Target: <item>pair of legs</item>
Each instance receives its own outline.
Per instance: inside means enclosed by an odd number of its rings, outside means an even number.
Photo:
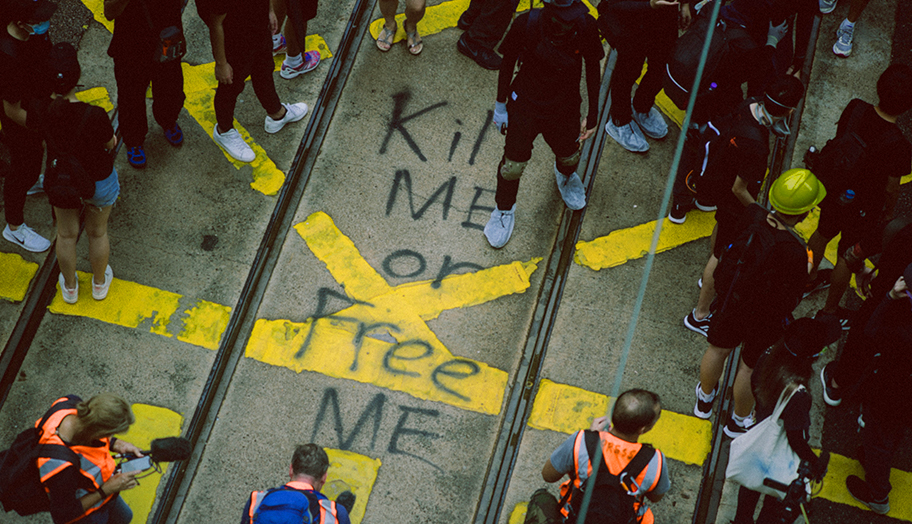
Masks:
[[[10,169],[4,181],[4,212],[6,221],[10,230],[14,232],[24,225],[24,209],[27,192],[37,181],[41,172],[44,153],[43,140],[40,135],[28,131],[4,117],[0,136],[10,152]],[[31,231],[36,237],[33,242],[29,242],[21,246],[30,251],[42,252],[50,246],[50,242]]]
[[[724,370],[725,363],[734,348],[723,348],[710,343],[701,361],[700,372],[701,389],[706,396],[711,396],[716,388]],[[754,406],[754,400],[751,387],[752,368],[747,366],[742,358],[739,362],[733,389],[734,405],[734,414],[742,419],[749,416]]]
[[[426,5],[426,0],[406,0],[404,29],[407,35],[407,40],[410,52],[416,55],[420,53],[422,41],[417,31],[417,25],[424,16]],[[398,0],[378,0],[380,10],[384,20],[384,27],[389,35],[390,34],[388,43],[392,45],[392,39],[397,31],[397,24],[395,18],[399,2]],[[381,50],[389,50],[389,46]]]
[[[811,281],[816,280],[818,268],[824,256],[827,244],[838,234],[842,234],[837,249],[838,259],[830,277],[830,286],[825,304],[821,312],[835,315],[842,297],[850,283],[852,273],[843,255],[847,249],[860,241],[867,236],[877,234],[878,213],[861,214],[855,203],[844,207],[837,203],[821,205],[819,226],[808,241],[808,247],[813,253],[813,267],[810,277]]]
[[[89,258],[93,274],[93,283],[100,285],[105,283],[105,272],[108,265],[110,249],[107,227],[108,219],[113,206],[99,208],[88,204],[85,208],[85,229],[89,244]],[[76,288],[77,283],[76,274],[76,247],[79,231],[81,209],[63,209],[54,207],[57,220],[57,228],[56,251],[59,266],[67,288],[72,289]]]
[[[653,106],[657,95],[662,90],[665,71],[665,66],[671,46],[657,45],[643,45],[631,45],[618,50],[618,57],[610,82],[611,117],[615,125],[620,127],[631,122],[633,110],[639,113],[648,113]],[[648,62],[647,71],[640,82],[632,101],[632,109],[630,101],[632,88],[641,73],[644,62]]]
[[[741,487],[738,493],[738,498],[735,518],[731,524],[754,524],[753,516],[757,505],[761,497],[761,493]],[[784,507],[783,503],[776,498],[766,495],[764,499],[762,508],[756,524],[771,524],[780,522],[780,514]]]
[[[129,148],[143,145],[148,129],[146,106],[146,91],[151,82],[153,94],[152,111],[155,120],[164,130],[173,129],[185,101],[182,70],[180,60],[164,63],[145,62],[133,56],[115,56],[114,61],[114,71],[118,92],[118,106],[120,127],[125,146]]]
[[[219,133],[225,133],[233,128],[234,114],[237,98],[244,88],[246,76],[250,76],[256,97],[269,116],[275,120],[283,118],[285,112],[275,88],[271,38],[266,32],[248,41],[241,35],[226,35],[225,51],[227,60],[233,69],[234,80],[231,84],[219,83],[214,98],[214,103]]]

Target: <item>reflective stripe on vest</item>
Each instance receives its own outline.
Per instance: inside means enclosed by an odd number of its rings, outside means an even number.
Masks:
[[[322,499],[319,501],[320,509],[320,524],[337,524],[337,520],[336,516],[337,512],[335,502],[327,499]]]
[[[104,445],[100,447],[84,446],[68,446],[56,433],[57,429],[65,417],[78,414],[76,409],[63,409],[50,416],[43,427],[39,444],[50,444],[66,446],[80,458],[80,474],[92,482],[95,489],[99,488],[113,475],[116,464],[109,452],[109,439],[100,439]],[[69,462],[51,458],[40,457],[36,460],[42,484],[71,464]],[[110,494],[86,510],[80,518],[98,510],[116,495]],[[68,399],[64,397],[55,401],[52,406]],[[77,495],[77,499],[89,493],[85,489],[82,495]],[[40,419],[36,421],[35,428],[40,424]]]
[[[254,520],[254,515],[264,499],[265,491],[255,491],[251,493],[251,498],[250,505],[248,515],[252,523]]]

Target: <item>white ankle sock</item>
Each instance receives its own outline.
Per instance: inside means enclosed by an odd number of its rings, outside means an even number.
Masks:
[[[286,55],[284,62],[286,66],[293,67],[297,67],[303,64],[303,54],[299,54],[294,56]]]
[[[714,395],[704,393],[702,386],[698,389],[698,393],[701,401],[708,402],[712,402],[714,399]]]

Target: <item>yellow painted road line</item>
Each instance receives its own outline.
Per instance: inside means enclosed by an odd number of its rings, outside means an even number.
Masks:
[[[37,272],[39,267],[37,263],[29,262],[23,259],[20,255],[0,252],[0,298],[13,302],[20,302],[24,299],[30,284]]]
[[[308,370],[335,377],[353,380],[407,393],[421,399],[438,401],[473,411],[491,414],[500,412],[508,374],[477,360],[455,357],[425,323],[445,310],[473,306],[507,295],[525,292],[540,259],[523,263],[517,262],[469,273],[448,276],[436,288],[430,280],[391,287],[362,257],[353,243],[335,225],[328,215],[319,211],[294,227],[311,250],[324,264],[352,300],[352,305],[330,316],[297,323],[284,320],[258,320],[246,348],[246,356],[271,364],[287,367],[298,372]]]
[[[854,499],[849,493],[846,487],[845,480],[850,475],[854,475],[864,478],[864,470],[858,461],[838,454],[831,454],[828,470],[823,483],[823,488],[819,497],[835,502],[865,509],[866,507]],[[891,469],[890,480],[892,487],[890,494],[890,502],[891,510],[886,517],[907,521],[912,521],[912,473],[895,469]]]
[[[112,111],[114,107],[106,88],[102,87],[96,87],[90,89],[78,92],[74,95],[81,101],[93,105],[101,107],[108,112]]]
[[[181,432],[183,417],[178,413],[165,408],[142,404],[133,404],[132,408],[136,421],[125,434],[120,434],[116,436],[143,449],[149,449],[152,439],[179,436]],[[121,496],[134,513],[134,522],[146,522],[151,511],[160,481],[168,467],[168,463],[161,463],[162,473],[155,473],[143,478],[136,488],[122,492]]]
[[[175,293],[115,278],[112,282],[107,298],[101,301],[94,300],[91,295],[91,274],[77,272],[79,283],[79,298],[76,304],[68,304],[63,301],[59,288],[49,307],[51,313],[89,318],[134,329],[146,321],[151,323],[150,332],[216,351],[229,319],[232,308],[202,300],[194,301],[192,306],[182,312],[182,325],[177,329],[170,327],[171,318],[179,309],[182,296]]]
[[[469,5],[470,0],[450,0],[436,5],[427,7],[425,15],[418,24],[417,28],[419,35],[424,36],[436,34],[446,29],[456,27],[459,18]],[[396,43],[407,39],[404,27],[405,13],[398,13],[395,18],[397,23],[397,32],[392,42]],[[377,38],[384,23],[384,19],[380,18],[372,22],[369,29],[373,39]],[[529,10],[531,0],[523,0],[518,3],[517,12]],[[588,8],[591,15],[597,18],[597,11],[588,0],[582,0]],[[542,7],[543,3],[539,0],[535,0],[533,7]]]
[[[644,256],[648,253],[657,222],[653,221],[639,226],[614,231],[605,236],[589,241],[581,241],[577,243],[574,258],[576,263],[594,270],[617,266]],[[710,236],[715,223],[714,214],[697,211],[690,211],[686,223],[678,225],[664,219],[657,249],[657,253],[669,250],[685,243]]]
[[[355,494],[357,501],[350,517],[352,524],[360,524],[364,517],[366,507],[381,464],[380,459],[376,459],[348,451],[326,448],[330,463],[327,480],[321,491],[326,496],[334,500],[344,491],[348,490]]]
[[[532,428],[571,434],[581,429],[587,429],[594,418],[607,414],[610,398],[605,395],[543,379],[540,383],[538,392],[534,401],[528,424]],[[712,426],[710,421],[668,411],[664,411],[655,428],[641,438],[642,442],[652,444],[669,458],[689,464],[702,465],[711,448]]]
[[[523,524],[524,522],[528,507],[528,502],[520,502],[514,506],[514,508],[509,515],[508,524]]]
[[[92,12],[94,19],[105,27],[109,32],[113,33],[114,22],[106,19],[103,14],[104,0],[82,0],[83,4]]]

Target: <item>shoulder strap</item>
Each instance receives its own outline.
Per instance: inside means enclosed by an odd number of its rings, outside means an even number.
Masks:
[[[44,414],[37,427],[41,431],[44,426],[52,415],[64,409],[72,409],[73,407],[71,404],[76,401],[79,397],[73,395],[69,395],[64,398],[67,399],[56,403]]]
[[[79,467],[81,463],[79,456],[67,446],[56,444],[42,444],[38,446],[38,456],[45,458],[57,459],[69,462],[75,466]]]

